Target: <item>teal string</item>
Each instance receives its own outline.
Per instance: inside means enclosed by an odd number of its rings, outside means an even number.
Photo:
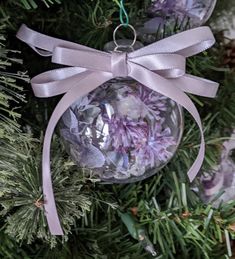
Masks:
[[[125,8],[124,4],[124,0],[121,0],[120,3],[120,20],[121,24],[128,26],[129,24],[129,17]]]

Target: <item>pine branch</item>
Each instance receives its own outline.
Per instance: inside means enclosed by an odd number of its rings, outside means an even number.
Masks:
[[[2,126],[0,132],[0,138],[4,138],[13,139],[9,133],[19,129],[19,125],[16,119],[20,118],[20,114],[14,110],[16,110],[15,106],[12,110],[12,102],[15,105],[19,105],[20,102],[24,102],[24,95],[22,94],[23,88],[17,84],[19,80],[28,81],[28,77],[25,73],[17,72],[18,73],[6,72],[9,70],[13,63],[21,64],[22,60],[10,56],[16,56],[20,52],[6,49],[5,44],[6,40],[4,35],[5,33],[4,28],[6,27],[2,24],[0,27],[0,123]],[[2,22],[6,22],[4,19]],[[6,131],[7,127],[9,131]]]
[[[6,232],[18,241],[25,241],[30,244],[37,238],[47,241],[53,247],[57,242],[56,237],[50,236],[47,226],[43,206],[43,198],[41,184],[41,177],[39,168],[41,157],[41,144],[27,135],[17,135],[18,139],[13,146],[6,142],[1,142],[0,153],[0,176],[1,194],[0,203],[4,209],[0,212],[2,216],[7,216],[6,221]],[[54,158],[52,165],[53,169],[53,181],[55,197],[57,202],[58,210],[65,235],[63,238],[63,242],[68,239],[68,235],[71,230],[71,225],[75,224],[75,220],[83,217],[90,208],[91,202],[88,196],[83,194],[82,187],[82,178],[74,173],[70,175],[73,165],[62,158],[59,151]],[[59,150],[58,143],[54,143],[54,150]]]
[[[7,235],[5,235],[1,230],[0,236],[1,242],[0,257],[5,259],[17,259],[21,258],[26,259],[30,259],[30,258],[29,254],[25,251],[25,246],[24,248],[19,246],[20,245],[16,243],[16,241],[11,238]],[[12,252],[13,250],[14,252],[14,253]]]
[[[20,2],[18,1],[12,0],[8,1],[12,4],[14,4],[24,8],[28,10],[35,9],[36,9],[40,6],[39,5],[43,4],[48,8],[53,5],[56,4],[60,4],[61,2],[61,0],[20,0]]]
[[[193,207],[188,204],[187,197],[192,195],[190,189],[186,190],[184,183],[180,184],[175,174],[171,180],[175,182],[175,188],[170,191],[171,195],[162,208],[161,200],[157,202],[158,199],[153,196],[152,200],[139,203],[138,212],[140,224],[143,224],[148,230],[149,234],[152,238],[154,244],[158,247],[164,258],[179,258],[175,255],[176,251],[181,251],[180,258],[214,258],[219,255],[213,252],[214,248],[219,246],[221,255],[226,254],[225,245],[221,245],[225,242],[223,239],[226,230],[229,229],[229,222],[234,222],[234,216],[226,216],[234,212],[235,201],[223,206],[219,210],[213,209],[209,204],[208,206],[198,203]],[[164,207],[167,203],[167,208]]]

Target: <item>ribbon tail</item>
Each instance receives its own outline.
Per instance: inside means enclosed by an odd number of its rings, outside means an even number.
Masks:
[[[201,138],[201,142],[199,152],[197,157],[193,164],[189,170],[188,175],[190,182],[192,182],[201,168],[204,159],[205,151],[205,144],[201,121],[200,116],[195,106],[189,97],[180,89],[174,86],[174,83],[150,71],[136,64],[130,63],[131,69],[130,76],[142,84],[159,93],[171,99],[179,104],[185,108],[192,116],[196,122],[200,130]]]
[[[43,191],[45,203],[44,205],[49,228],[52,235],[63,235],[63,231],[60,222],[56,206],[54,194],[50,169],[50,151],[52,135],[59,120],[63,114],[78,98],[83,96],[95,89],[99,86],[112,78],[112,74],[103,72],[91,72],[88,76],[82,80],[78,82],[77,86],[72,88],[65,94],[57,105],[51,117],[46,130],[43,147],[42,163],[43,185]]]

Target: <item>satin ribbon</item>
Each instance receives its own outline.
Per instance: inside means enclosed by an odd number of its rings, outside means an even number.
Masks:
[[[196,122],[200,130],[201,138],[201,143],[198,155],[188,172],[188,176],[191,181],[195,178],[203,162],[205,150],[205,145],[201,121],[199,114],[195,106],[191,100],[184,92],[207,97],[215,97],[218,88],[218,84],[214,82],[190,75],[185,74],[185,58],[201,52],[213,45],[215,41],[211,30],[207,27],[200,27],[177,34],[130,53],[116,52],[108,53],[100,51],[81,45],[47,36],[32,30],[23,24],[17,34],[18,38],[27,44],[39,54],[43,56],[51,56],[54,63],[70,66],[69,67],[48,71],[32,78],[31,83],[35,96],[40,97],[49,97],[64,94],[52,114],[45,133],[43,148],[42,163],[44,206],[50,232],[54,235],[63,235],[56,207],[52,183],[50,168],[50,149],[52,136],[55,129],[56,125],[63,114],[79,97],[86,95],[104,83],[114,78],[121,77],[128,77],[133,79],[153,90],[173,100],[185,108],[192,116]]]

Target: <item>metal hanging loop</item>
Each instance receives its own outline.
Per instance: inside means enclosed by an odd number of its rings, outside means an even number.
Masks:
[[[127,25],[125,24],[119,24],[115,29],[113,33],[113,39],[115,46],[116,44],[115,51],[116,51],[121,48],[129,48],[133,50],[133,48],[136,42],[137,38],[137,34],[135,29],[132,25],[128,24]],[[133,39],[132,43],[129,45],[120,45],[118,44],[116,36],[119,29],[123,27],[125,27],[125,28],[129,27],[133,33],[134,38]]]

